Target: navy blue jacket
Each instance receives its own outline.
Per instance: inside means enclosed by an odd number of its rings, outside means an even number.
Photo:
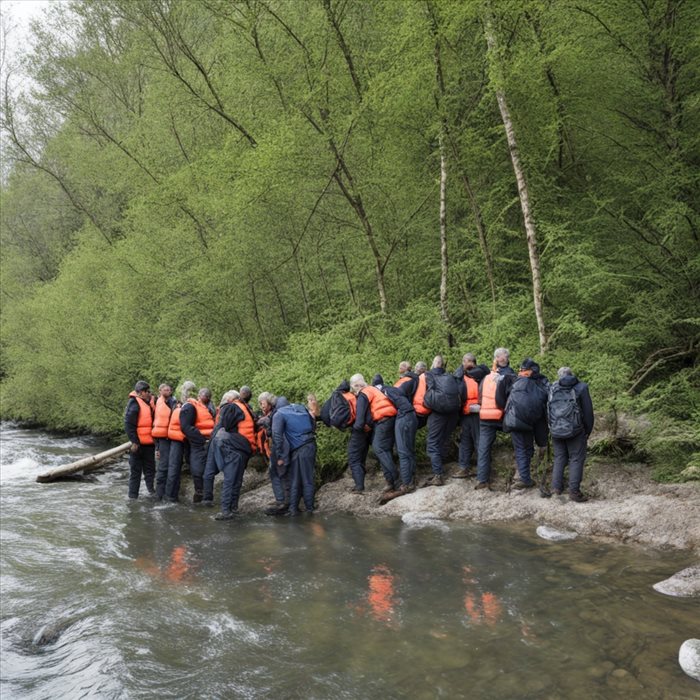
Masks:
[[[279,400],[272,422],[272,431],[273,447],[278,459],[284,459],[284,440],[288,442],[289,450],[293,451],[306,444],[315,441],[315,420],[304,406],[300,404],[291,404],[279,406]]]
[[[215,426],[212,438],[220,431],[224,431],[227,433],[226,438],[236,449],[250,455],[252,451],[248,440],[238,432],[238,425],[245,417],[242,409],[233,403],[226,403],[220,409],[218,424]]]

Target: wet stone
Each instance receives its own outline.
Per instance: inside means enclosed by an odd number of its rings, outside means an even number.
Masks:
[[[678,660],[683,671],[688,675],[698,681],[700,681],[700,639],[688,639],[680,647]]]
[[[574,531],[561,530],[545,525],[537,526],[536,533],[539,537],[547,540],[556,542],[565,541],[570,541],[576,539],[578,535]]]
[[[700,597],[700,565],[685,568],[669,578],[657,583],[653,585],[654,590],[665,595],[679,597]]]

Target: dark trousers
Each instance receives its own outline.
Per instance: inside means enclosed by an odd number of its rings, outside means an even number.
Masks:
[[[303,498],[307,512],[313,512],[314,508],[315,484],[314,477],[316,453],[316,442],[310,442],[291,451],[290,460],[291,481],[290,490],[290,512],[297,512],[301,498]]]
[[[501,423],[492,421],[480,421],[479,428],[479,436],[477,468],[477,481],[480,483],[490,482],[491,462],[491,453],[493,444],[495,441],[497,433],[501,428]]]
[[[284,465],[280,466],[275,463],[276,460],[270,459],[269,473],[273,494],[276,500],[280,504],[289,504],[290,494],[290,475],[288,465]]]
[[[357,490],[364,490],[364,484],[366,469],[365,465],[370,443],[370,433],[363,430],[351,430],[347,446],[348,465]]]
[[[469,470],[472,455],[478,454],[479,436],[479,428],[480,422],[478,413],[461,414],[460,421],[461,430],[460,435],[458,462],[461,469]]]
[[[129,459],[130,473],[129,477],[128,494],[129,498],[138,498],[142,474],[147,488],[150,493],[154,492],[155,464],[155,445],[139,445],[138,451],[130,453]]]
[[[459,414],[440,414],[433,412],[428,416],[427,425],[427,432],[426,451],[431,463],[432,472],[438,475],[442,475],[443,471],[443,461],[447,456],[449,448],[449,439],[457,424],[459,418]]]
[[[392,452],[395,440],[394,428],[395,426],[395,417],[392,416],[374,425],[374,429],[372,441],[372,448],[379,462],[386,481],[391,484],[395,484],[398,476],[398,472],[394,462]]]
[[[570,493],[579,493],[587,451],[587,437],[584,432],[569,439],[552,438],[553,456],[552,489],[562,490],[564,470],[568,463],[569,471],[569,482],[568,489]]]
[[[159,501],[163,498],[165,494],[168,472],[170,448],[171,441],[166,438],[156,438],[156,450],[158,454],[158,460],[155,485],[156,497]]]
[[[203,494],[203,478],[206,465],[207,455],[207,448],[206,443],[192,443],[190,446],[190,470],[193,482],[195,494]]]
[[[415,443],[418,421],[415,412],[410,412],[396,418],[395,425],[395,438],[397,450],[399,458],[399,469],[402,484],[406,486],[411,485],[415,472],[416,464]]]
[[[170,445],[170,451],[168,463],[168,472],[165,490],[165,496],[168,500],[177,501],[179,496],[182,465],[185,456],[189,461],[189,444],[186,440],[182,442],[173,440]]]
[[[222,471],[224,479],[221,496],[221,512],[226,513],[237,511],[243,477],[249,456],[246,452],[236,449],[232,442],[225,437],[223,431],[220,431],[210,445],[210,449],[217,471]],[[210,480],[205,482],[205,493],[213,493],[213,482],[214,474]]]
[[[532,432],[520,431],[512,431],[511,438],[520,481],[526,484],[532,483],[531,470],[531,464],[534,453],[534,435]]]
[[[219,473],[220,469],[217,465],[215,457],[215,451],[210,443],[210,445],[207,454],[203,476],[203,500],[208,501],[213,501],[214,477]],[[214,440],[212,438],[212,445]]]

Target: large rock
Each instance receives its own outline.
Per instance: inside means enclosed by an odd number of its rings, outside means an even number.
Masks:
[[[439,517],[436,513],[429,511],[409,511],[411,512],[404,513],[401,518],[404,524],[414,527],[433,527],[444,530],[448,530],[448,526]]]
[[[689,639],[682,644],[679,651],[679,664],[685,673],[696,680],[700,682],[700,639]]]
[[[537,535],[542,538],[551,541],[569,541],[578,537],[577,533],[572,531],[560,530],[547,526],[542,525],[537,527],[536,532]]]
[[[678,597],[696,597],[700,596],[700,565],[690,567],[678,572],[669,578],[653,585],[654,590],[666,595]]]

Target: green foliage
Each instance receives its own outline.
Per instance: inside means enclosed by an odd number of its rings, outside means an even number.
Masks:
[[[352,2],[187,0],[78,0],[54,4],[26,64],[38,89],[31,94],[9,93],[2,114],[4,154],[13,165],[0,190],[1,395],[3,416],[32,419],[54,427],[119,432],[125,396],[138,378],[178,383],[187,377],[219,394],[243,383],[303,402],[310,390],[325,398],[344,376],[381,372],[388,383],[402,359],[429,361],[440,351],[454,367],[468,349],[489,365],[495,346],[509,346],[514,363],[534,355],[550,378],[564,364],[590,384],[596,409],[645,413],[656,427],[641,440],[660,477],[675,478],[697,451],[697,350],[700,333],[700,216],[697,165],[700,161],[699,4],[677,1],[585,0],[573,6],[541,0],[489,3],[499,47],[496,66],[488,58],[484,31],[487,3],[457,0]],[[536,223],[549,348],[540,358],[532,278],[514,172],[495,95],[497,88],[507,96]],[[447,167],[447,323],[439,313],[441,262],[439,246],[439,186],[441,153]],[[331,475],[344,463],[343,435],[325,430],[320,433],[321,460]]]

